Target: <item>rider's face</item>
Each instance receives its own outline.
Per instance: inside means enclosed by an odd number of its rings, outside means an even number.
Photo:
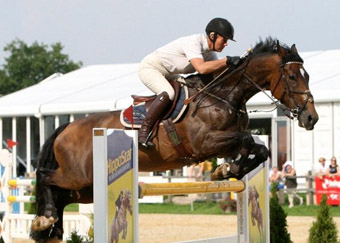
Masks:
[[[222,36],[218,34],[215,42],[215,49],[217,52],[221,52],[227,44],[228,39],[227,39]]]

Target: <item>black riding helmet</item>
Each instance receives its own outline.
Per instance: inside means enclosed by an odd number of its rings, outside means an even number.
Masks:
[[[206,33],[211,41],[214,43],[215,43],[217,36],[217,34],[219,34],[225,38],[230,39],[228,40],[236,41],[233,39],[234,35],[234,29],[230,22],[228,20],[221,18],[215,18],[211,20],[206,27]],[[214,32],[215,33],[213,38],[212,40],[209,34],[212,32]]]

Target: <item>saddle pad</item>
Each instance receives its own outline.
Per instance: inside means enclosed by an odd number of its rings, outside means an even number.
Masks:
[[[145,102],[139,104],[134,106],[130,106],[129,108],[122,110],[120,116],[120,120],[123,125],[128,128],[132,128],[132,122],[123,114],[126,114],[125,111],[132,108],[133,110],[133,127],[136,128],[140,128],[145,117],[146,113]],[[180,90],[180,93],[175,107],[173,112],[172,112],[170,116],[172,119],[174,123],[180,119],[184,112],[187,106],[183,104],[183,101],[188,98],[188,89],[186,86],[182,86]]]

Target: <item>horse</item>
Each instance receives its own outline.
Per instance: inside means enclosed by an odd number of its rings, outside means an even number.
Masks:
[[[126,190],[123,195],[121,207],[119,209],[117,213],[116,211],[117,216],[112,220],[111,225],[111,233],[110,242],[113,243],[118,243],[119,235],[123,230],[122,239],[126,239],[128,222],[127,224],[127,210],[129,211],[130,215],[132,215],[131,194],[130,190]]]
[[[248,205],[251,205],[251,217],[252,225],[255,226],[257,221],[257,227],[260,235],[261,241],[264,240],[264,234],[263,219],[263,215],[262,210],[259,203],[259,195],[257,190],[255,186],[250,186],[249,189],[249,196]],[[255,221],[256,219],[256,223]]]
[[[318,120],[318,115],[315,109],[313,97],[309,89],[309,76],[303,65],[303,60],[299,55],[295,44],[290,47],[280,43],[277,39],[269,37],[256,43],[252,50],[243,59],[241,65],[227,72],[217,72],[212,75],[203,75],[197,74],[186,77],[185,82],[189,89],[189,96],[194,98],[188,105],[185,113],[181,119],[173,125],[186,153],[180,153],[172,143],[163,125],[158,126],[151,139],[155,146],[147,149],[140,146],[138,154],[139,160],[139,171],[162,171],[176,169],[214,157],[232,157],[232,163],[220,165],[212,174],[212,179],[221,180],[233,177],[239,179],[268,159],[268,150],[265,146],[255,143],[250,133],[246,131],[249,121],[246,106],[247,101],[258,92],[265,90],[270,90],[272,95],[283,105],[274,104],[289,112],[299,121],[299,126],[311,131]],[[32,224],[31,238],[39,242],[45,242],[51,239],[61,239],[63,232],[62,226],[63,208],[70,203],[91,203],[93,199],[93,173],[92,128],[110,128],[125,129],[120,120],[120,110],[94,114],[61,126],[46,140],[38,157],[36,193],[36,217]]]

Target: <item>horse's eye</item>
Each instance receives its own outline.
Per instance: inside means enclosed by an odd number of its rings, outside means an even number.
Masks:
[[[289,79],[291,80],[295,80],[295,76],[293,75],[289,75]]]

